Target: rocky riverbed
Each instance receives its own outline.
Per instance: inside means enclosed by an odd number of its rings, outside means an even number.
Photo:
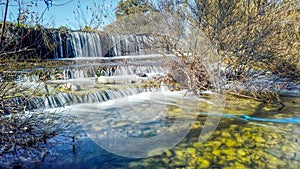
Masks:
[[[290,124],[262,123],[245,121],[236,119],[222,118],[217,128],[207,140],[199,143],[198,138],[207,116],[199,116],[197,121],[194,124],[194,128],[186,138],[182,142],[172,149],[159,156],[154,157],[141,160],[137,162],[133,162],[129,164],[129,168],[167,168],[165,167],[175,168],[237,168],[241,169],[246,168],[300,168],[300,147],[299,145],[300,133],[297,129],[299,128],[299,124]],[[246,100],[236,100],[231,98],[226,101],[227,105],[224,110],[224,114],[246,114],[261,117],[274,117],[278,118],[287,117],[300,117],[300,98],[283,98],[288,107],[280,110],[275,106],[263,104],[254,101]]]

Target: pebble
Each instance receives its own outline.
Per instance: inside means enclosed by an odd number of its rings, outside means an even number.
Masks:
[[[237,150],[238,155],[241,156],[245,156],[247,154],[245,150],[241,149]]]
[[[197,160],[197,164],[199,169],[209,168],[211,164],[210,165],[210,161],[206,159],[198,158]]]
[[[264,143],[265,141],[265,139],[259,136],[255,136],[257,137],[254,137],[254,140],[259,143]]]

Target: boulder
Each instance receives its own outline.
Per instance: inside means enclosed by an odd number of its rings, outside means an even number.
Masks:
[[[80,91],[81,89],[82,88],[78,85],[70,83],[67,83],[66,86],[69,90],[74,91]]]
[[[115,84],[115,79],[113,77],[107,76],[101,76],[96,78],[96,83],[105,84]]]

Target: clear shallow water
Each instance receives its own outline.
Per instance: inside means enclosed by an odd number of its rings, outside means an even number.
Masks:
[[[207,118],[205,115],[197,115],[194,123],[191,123],[191,129],[187,135],[175,146],[159,155],[146,158],[131,158],[119,156],[105,150],[96,144],[86,133],[82,128],[80,123],[76,122],[77,126],[72,131],[76,138],[75,145],[75,151],[72,150],[72,143],[70,138],[69,144],[62,145],[54,149],[58,155],[57,159],[46,158],[40,167],[43,168],[300,168],[300,135],[299,124],[272,123],[270,122],[255,122],[229,118],[222,118],[216,129],[208,139],[203,142],[199,142],[199,136]],[[275,106],[262,104],[255,101],[231,98],[227,98],[224,114],[245,114],[253,117],[270,118],[300,117],[299,111],[300,105],[300,98],[282,98],[286,105],[282,110]],[[131,133],[130,137],[151,137],[160,133],[153,133],[149,135],[145,135],[137,132],[150,130],[157,131],[163,127],[168,127],[173,125],[172,117],[179,115],[182,110],[177,105],[181,101],[167,100],[173,104],[167,104],[167,108],[160,122],[153,120],[154,122],[145,121],[139,128],[132,128],[128,122],[120,120],[120,116],[106,112],[107,117],[111,116],[111,125],[124,131],[137,131]],[[198,110],[192,113],[207,111],[211,105],[206,102],[200,102]],[[103,127],[98,130],[105,133],[105,128]],[[141,107],[146,106],[140,101],[138,102]],[[119,107],[126,107],[124,104]],[[128,148],[128,152],[133,151]],[[188,114],[186,117],[191,118]],[[125,145],[119,144],[120,147]],[[181,128],[179,123],[178,128]],[[144,128],[148,125],[148,128]]]
[[[248,121],[235,118],[222,117],[219,123],[210,125],[216,125],[216,129],[205,141],[199,142],[199,136],[207,122],[207,115],[198,112],[223,112],[223,114],[246,115],[259,118],[285,118],[300,117],[300,98],[282,98],[286,106],[282,110],[277,106],[264,104],[250,100],[227,97],[224,108],[211,104],[213,101],[211,95],[205,96],[201,100],[185,99],[171,92],[163,98],[153,95],[149,99],[149,92],[130,96],[127,100],[109,101],[98,104],[78,104],[79,107],[72,106],[60,108],[60,112],[67,116],[66,130],[59,136],[50,141],[52,147],[41,164],[37,165],[26,165],[32,168],[84,168],[202,168],[300,168],[300,135],[299,124],[279,123]],[[149,138],[157,136],[165,131],[173,133],[187,131],[174,143],[169,150],[151,151],[149,144],[131,146],[127,146],[126,137],[122,143],[122,138],[117,138],[120,142],[110,149],[96,142],[111,135],[107,132],[109,128],[113,128],[124,135],[133,138]],[[133,158],[128,155],[146,151],[148,158]],[[158,145],[156,147],[175,140],[171,139],[160,140],[161,142],[152,141],[150,145]],[[121,150],[128,154],[124,157],[113,150]],[[103,140],[109,143],[115,140],[110,136],[108,140]],[[212,115],[211,118],[219,119],[221,117]],[[29,158],[23,163],[32,163]],[[152,110],[161,110],[162,107],[163,111],[151,111]],[[72,136],[76,137],[73,143]],[[98,141],[94,136],[100,137]],[[149,113],[145,117],[145,112]],[[187,128],[191,130],[181,130]],[[153,103],[148,101],[152,99]]]
[[[197,123],[198,128],[193,129],[183,141],[171,150],[160,156],[144,159],[136,163],[130,163],[130,168],[156,168],[160,167],[164,168],[168,167],[173,168],[300,168],[300,151],[299,138],[300,140],[299,124],[289,124],[262,122],[252,122],[235,119],[226,118],[222,118],[216,130],[208,140],[204,142],[199,142],[198,137],[203,126],[201,121],[205,120],[206,116],[199,116]],[[295,117],[299,117],[299,108],[300,98],[283,98],[287,106],[280,110],[270,105],[265,105],[245,100],[239,100],[239,101],[228,99],[224,113],[239,114],[247,114],[252,116],[270,118]],[[255,106],[245,106],[250,104]]]

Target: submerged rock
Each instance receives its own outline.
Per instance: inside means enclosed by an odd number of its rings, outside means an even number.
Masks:
[[[143,73],[138,73],[137,76],[142,77],[148,77],[147,74]]]

